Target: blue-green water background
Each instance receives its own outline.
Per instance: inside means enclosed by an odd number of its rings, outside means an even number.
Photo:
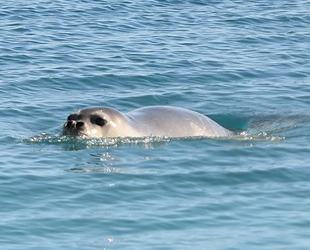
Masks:
[[[85,1],[8,0],[0,2],[0,245],[3,250],[66,249],[190,249],[237,250],[242,249],[305,250],[310,248],[310,139],[310,62],[310,2],[305,0],[288,1],[246,0],[189,0],[185,1],[171,0]],[[72,111],[89,106],[109,106],[124,112],[147,105],[169,105],[185,107],[207,115],[229,128],[247,133],[230,140],[175,140],[150,138],[142,140],[97,140],[74,141],[59,137],[61,125]]]

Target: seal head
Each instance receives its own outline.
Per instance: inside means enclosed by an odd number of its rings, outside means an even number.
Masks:
[[[118,127],[125,124],[124,121],[126,119],[123,114],[111,108],[103,107],[98,108],[89,108],[83,109],[69,115],[66,122],[64,123],[63,128],[62,135],[76,136],[97,137],[116,137],[121,136],[120,131]]]

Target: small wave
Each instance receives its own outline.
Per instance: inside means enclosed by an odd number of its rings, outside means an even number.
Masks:
[[[86,167],[84,168],[80,168],[74,167],[76,168],[71,168],[67,170],[68,172],[77,173],[120,173],[125,171],[121,168],[112,167],[98,168],[90,168]]]

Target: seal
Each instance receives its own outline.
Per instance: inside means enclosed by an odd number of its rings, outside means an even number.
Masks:
[[[233,135],[233,133],[206,116],[197,112],[189,110],[184,108],[168,106],[148,106],[131,111],[127,113],[123,113],[108,107],[96,107],[83,109],[69,115],[63,126],[62,134],[72,136],[82,136],[98,138],[99,137],[140,137],[155,136],[162,137],[164,136],[173,138],[180,137],[228,137]]]

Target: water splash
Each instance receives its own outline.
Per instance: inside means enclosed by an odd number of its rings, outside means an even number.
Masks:
[[[282,141],[286,139],[286,137],[284,136],[278,136],[270,134],[266,132],[262,132],[255,134],[251,134],[251,133],[247,131],[243,131],[234,137],[235,140],[248,141]]]
[[[122,145],[136,145],[141,146],[144,148],[154,148],[154,147],[169,143],[171,139],[167,137],[158,137],[154,136],[137,138],[133,138],[127,137],[123,138],[117,137],[119,138],[90,138],[82,136],[78,137],[65,136],[61,136],[54,134],[41,133],[40,135],[31,137],[22,141],[23,143],[38,144],[45,144],[60,145],[64,147],[68,147],[72,149],[88,148],[95,147],[104,147],[102,148],[116,147]]]

